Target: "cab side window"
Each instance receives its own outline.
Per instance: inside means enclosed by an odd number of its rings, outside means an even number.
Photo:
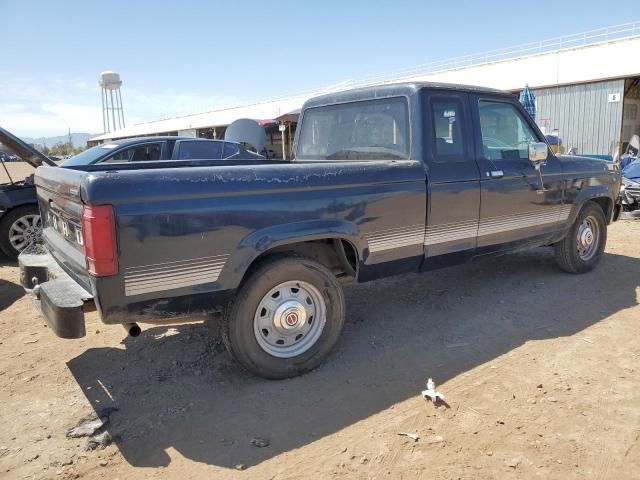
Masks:
[[[482,146],[485,159],[492,160],[528,160],[528,144],[539,141],[519,110],[512,104],[503,102],[479,101],[479,117],[482,140]]]
[[[452,97],[432,97],[431,103],[433,152],[434,161],[442,163],[466,161],[466,141],[464,127],[464,111],[462,103],[459,99]]]

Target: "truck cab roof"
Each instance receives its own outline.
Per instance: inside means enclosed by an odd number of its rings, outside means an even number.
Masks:
[[[497,95],[510,96],[511,94],[507,91],[483,87],[468,85],[434,82],[408,82],[402,83],[373,86],[326,94],[312,98],[306,102],[303,108],[307,108],[336,103],[340,103],[392,96],[406,96],[414,94],[424,89],[441,90],[446,90],[471,93],[483,93]]]

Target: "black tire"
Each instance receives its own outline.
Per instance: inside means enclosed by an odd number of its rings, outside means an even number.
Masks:
[[[593,202],[588,201],[579,213],[576,219],[565,238],[554,245],[554,252],[556,261],[559,267],[566,272],[577,274],[589,272],[597,265],[601,258],[606,245],[607,235],[607,225],[604,213],[599,205]],[[578,251],[579,243],[578,238],[581,226],[586,219],[594,222],[598,230],[598,234],[594,240],[598,244],[594,246],[592,254],[589,258],[582,258]]]
[[[283,379],[303,374],[313,369],[323,362],[337,342],[344,323],[345,305],[342,287],[334,275],[320,263],[304,257],[292,256],[268,258],[250,274],[224,312],[221,324],[221,332],[224,343],[231,355],[250,373],[268,379]],[[280,358],[269,353],[259,344],[254,331],[254,318],[260,303],[271,290],[284,283],[297,281],[312,285],[323,298],[326,315],[325,323],[316,341],[305,351],[296,356],[288,358]]]
[[[11,243],[9,237],[11,227],[15,221],[22,217],[29,215],[40,215],[39,210],[37,205],[26,205],[15,208],[7,213],[7,214],[3,216],[0,222],[0,249],[4,252],[6,256],[13,260],[16,260],[21,250],[17,250]]]

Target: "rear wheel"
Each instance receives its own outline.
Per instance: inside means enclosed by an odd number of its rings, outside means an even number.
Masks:
[[[229,351],[236,360],[251,373],[264,378],[279,379],[300,375],[318,366],[328,355],[338,340],[344,321],[344,298],[341,285],[332,273],[322,265],[305,257],[274,257],[257,268],[239,290],[235,298],[225,311],[222,323],[222,337]]]
[[[607,226],[604,214],[600,206],[593,202],[588,202],[578,215],[575,222],[564,239],[554,245],[554,250],[556,261],[562,270],[571,273],[584,273],[593,269],[599,261],[605,248],[607,236]]]
[[[17,259],[19,253],[30,245],[41,241],[42,231],[41,219],[37,205],[26,205],[14,209],[5,215],[0,222],[0,248],[10,259]]]

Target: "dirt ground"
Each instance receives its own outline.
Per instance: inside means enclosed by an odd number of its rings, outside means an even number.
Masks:
[[[15,182],[24,180],[24,178],[34,173],[35,169],[31,166],[24,162],[5,162],[4,167],[0,166],[0,184],[5,183],[9,183],[11,179]]]
[[[3,260],[0,276],[0,478],[62,478],[277,479],[329,478],[448,479],[522,478],[595,479],[639,478],[640,464],[640,221],[622,221],[610,227],[607,251],[597,271],[581,276],[566,275],[556,268],[549,248],[492,259],[422,275],[407,275],[347,288],[348,321],[338,349],[320,369],[296,379],[274,382],[251,377],[236,367],[208,327],[199,323],[167,328],[146,326],[138,338],[127,338],[122,328],[105,326],[90,314],[84,340],[59,340],[48,330],[19,286],[17,266]],[[102,412],[112,444],[87,450],[87,437],[67,438],[66,432],[91,412]],[[428,377],[433,377],[449,405],[437,408],[419,396]],[[416,441],[399,432],[416,433]]]

